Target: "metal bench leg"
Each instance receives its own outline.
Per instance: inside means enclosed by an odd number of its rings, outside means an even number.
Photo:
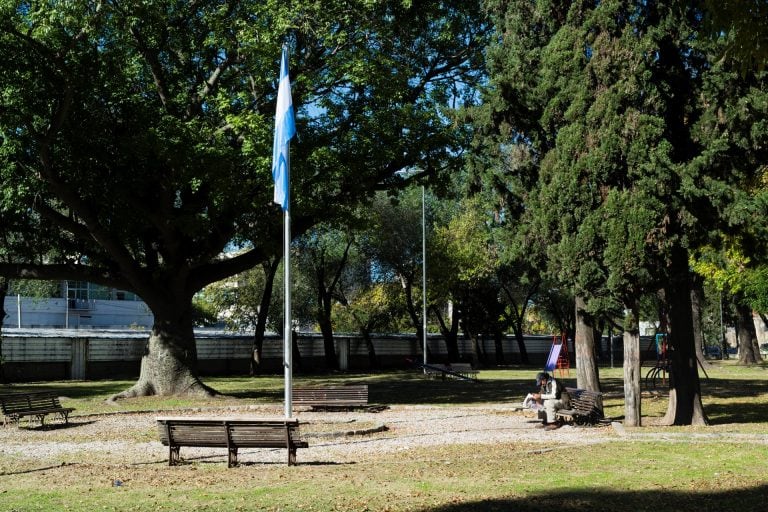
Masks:
[[[228,451],[228,467],[231,468],[237,465],[238,464],[237,459],[237,454],[238,450],[235,446],[234,448],[229,448]]]
[[[180,446],[169,446],[169,466],[174,466],[179,464],[180,460]]]

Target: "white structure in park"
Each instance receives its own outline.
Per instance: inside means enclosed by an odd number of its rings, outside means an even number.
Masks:
[[[63,291],[58,298],[34,298],[15,295],[6,297],[4,307],[5,316],[3,323],[5,327],[28,328],[56,328],[75,329],[104,328],[133,328],[144,329],[151,328],[153,321],[153,315],[145,303],[132,293],[100,286],[85,282],[63,281],[59,287]]]

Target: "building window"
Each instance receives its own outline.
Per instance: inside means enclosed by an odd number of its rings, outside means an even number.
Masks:
[[[73,299],[78,300],[89,300],[89,283],[84,281],[68,281],[67,285],[67,298],[71,300]]]

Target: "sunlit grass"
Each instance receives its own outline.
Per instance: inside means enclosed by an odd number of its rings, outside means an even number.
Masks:
[[[515,442],[492,445],[453,445],[415,449],[367,458],[356,463],[301,464],[290,468],[281,464],[246,465],[229,470],[219,463],[201,463],[172,468],[155,461],[137,465],[90,461],[85,453],[80,462],[64,465],[18,456],[0,455],[0,510],[149,511],[174,510],[395,511],[556,510],[650,510],[657,512],[685,510],[761,510],[768,487],[768,374],[765,365],[744,368],[730,361],[713,364],[701,382],[704,406],[713,425],[706,427],[644,427],[628,430],[628,437],[612,435],[602,445],[564,446],[555,441],[548,447]],[[297,376],[294,385],[343,384],[352,381],[369,383],[371,402],[393,405],[430,404],[448,408],[456,404],[501,406],[519,401],[534,385],[535,368],[482,369],[478,383],[427,379],[416,371]],[[211,378],[204,381],[223,395],[214,399],[147,397],[119,401],[116,405],[106,404],[106,399],[134,383],[128,380],[87,382],[60,381],[0,386],[0,392],[47,389],[56,390],[65,404],[76,408],[75,416],[140,411],[204,410],[208,408],[245,409],[253,405],[281,407],[284,381],[281,375]],[[624,414],[622,368],[600,368],[606,415],[620,422]],[[667,392],[643,393],[643,421],[663,416],[667,407]],[[30,438],[56,442],[81,442],[76,429],[29,431]],[[375,426],[375,418],[352,426],[331,422],[305,425],[314,435]],[[156,441],[156,430],[126,432],[126,440],[140,442]],[[571,386],[577,382],[574,369],[557,376]]]
[[[289,468],[282,465],[243,466],[229,470],[219,464],[199,464],[170,468],[155,464],[147,466],[104,466],[86,463],[44,469],[23,474],[4,473],[0,505],[5,510],[121,510],[234,510],[397,511],[544,510],[556,506],[558,510],[651,510],[658,512],[685,510],[743,511],[761,509],[768,475],[768,449],[764,446],[738,447],[725,443],[609,443],[577,447],[551,446],[551,450],[542,452],[540,446],[512,443],[493,446],[448,446],[416,449],[351,464],[301,465]]]

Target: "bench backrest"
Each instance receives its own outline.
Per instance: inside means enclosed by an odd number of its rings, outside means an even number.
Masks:
[[[192,419],[157,420],[160,441],[165,445],[208,447],[285,447],[292,443],[298,436],[298,420],[198,420]]]
[[[292,389],[292,400],[296,405],[307,404],[330,403],[348,403],[365,405],[368,401],[368,385],[350,385],[348,386],[310,387]]]
[[[568,407],[581,413],[587,415],[593,415],[597,418],[603,418],[603,410],[602,393],[583,389],[565,387],[569,398]]]
[[[0,395],[0,406],[4,414],[9,415],[9,414],[39,410],[57,409],[61,407],[58,397],[54,394],[50,392],[36,392],[34,393],[16,393],[4,395]]]

